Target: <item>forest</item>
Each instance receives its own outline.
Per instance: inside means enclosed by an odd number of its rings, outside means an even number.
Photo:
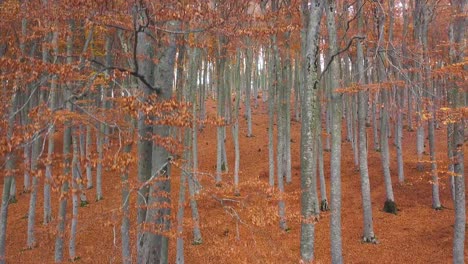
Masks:
[[[466,176],[468,72],[468,0],[25,0],[0,0],[0,174],[2,194],[0,213],[0,263],[336,263],[464,263],[468,260],[466,236]]]

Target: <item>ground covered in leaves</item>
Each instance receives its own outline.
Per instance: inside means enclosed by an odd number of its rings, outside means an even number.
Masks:
[[[284,232],[279,229],[277,211],[277,194],[268,192],[268,126],[267,105],[261,104],[253,113],[253,137],[246,137],[246,122],[242,118],[240,125],[241,168],[240,181],[241,196],[234,196],[232,172],[234,161],[234,149],[230,128],[228,128],[227,139],[228,172],[223,175],[222,187],[216,187],[213,180],[216,163],[216,127],[208,126],[199,135],[199,152],[200,178],[203,189],[197,197],[200,214],[203,244],[192,246],[191,215],[189,204],[185,205],[185,220],[184,231],[186,263],[299,263],[300,255],[299,239],[300,235],[300,123],[293,121],[291,127],[292,167],[293,183],[286,186],[286,204],[288,231]],[[350,142],[343,142],[342,175],[343,208],[342,213],[343,255],[346,263],[451,263],[454,214],[448,177],[445,172],[447,167],[446,148],[446,130],[443,126],[437,133],[437,146],[441,183],[441,199],[445,209],[438,212],[431,207],[430,163],[426,164],[424,172],[416,170],[416,132],[404,132],[404,153],[406,182],[398,185],[395,148],[391,146],[391,170],[396,202],[399,210],[397,215],[384,213],[385,190],[379,153],[372,150],[371,128],[369,128],[369,171],[371,180],[374,226],[379,244],[361,244],[362,214],[359,171],[355,169]],[[118,173],[106,171],[104,175],[104,201],[94,202],[95,189],[86,191],[91,204],[79,209],[77,245],[78,263],[121,263],[120,223],[121,184]],[[18,195],[18,202],[11,205],[8,218],[7,243],[7,263],[53,263],[56,219],[48,226],[42,225],[42,180],[38,197],[37,226],[37,246],[32,249],[25,249],[29,193]],[[321,214],[316,233],[316,263],[330,263],[329,211]],[[172,176],[173,226],[175,226],[180,169],[175,168]],[[132,208],[132,249],[136,249],[136,208]],[[170,263],[175,263],[175,234],[172,234],[170,249]],[[329,152],[325,152],[325,168],[327,179],[329,179]],[[212,115],[216,111],[214,102],[208,102],[208,110]],[[58,206],[56,193],[54,198],[53,215],[57,215]],[[136,196],[133,192],[130,203],[135,206]],[[22,177],[18,177],[19,191],[22,185]],[[71,208],[69,199],[68,220],[69,225]],[[136,175],[134,170],[130,177],[135,181]]]

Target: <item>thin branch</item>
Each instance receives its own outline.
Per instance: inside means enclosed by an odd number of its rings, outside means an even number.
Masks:
[[[102,71],[109,70],[119,70],[117,71],[128,73],[134,76],[140,80],[148,88],[154,91],[156,91],[157,95],[161,93],[161,89],[157,87],[152,86],[145,78],[145,77],[137,72],[138,71],[138,67],[136,67],[137,71],[134,71],[124,68],[112,66],[107,66],[100,62],[94,59],[92,59],[91,62],[103,67]]]
[[[324,74],[328,69],[331,63],[334,59],[337,56],[343,53],[349,49],[354,39],[363,40],[366,38],[363,36],[353,36],[349,41],[346,47],[343,49],[339,51],[335,54],[332,55],[326,66],[320,75],[318,79],[320,81]]]

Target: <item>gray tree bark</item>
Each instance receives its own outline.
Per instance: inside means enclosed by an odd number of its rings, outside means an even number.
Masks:
[[[72,177],[71,181],[72,189],[72,215],[70,231],[69,250],[69,256],[72,261],[76,259],[76,238],[78,222],[78,210],[80,205],[79,200],[78,194],[79,190],[79,185],[78,181],[80,180],[79,169],[79,148],[78,144],[79,139],[77,133],[72,133],[72,149],[73,153],[71,166],[72,168]]]
[[[434,11],[435,6],[425,3],[421,8],[422,27],[420,31],[420,40],[423,51],[422,57],[423,65],[423,85],[427,96],[431,103],[429,104],[427,109],[431,116],[428,120],[429,151],[431,164],[432,184],[432,207],[437,210],[443,209],[442,208],[439,191],[439,179],[437,169],[435,137],[435,127],[436,111],[435,106],[437,87],[432,87],[429,61],[428,46],[428,41],[427,37],[429,28],[430,17]]]
[[[334,76],[340,76],[338,58],[332,57],[338,54],[337,34],[335,22],[335,16],[336,4],[334,0],[327,0],[325,9],[326,11],[328,35],[330,44],[331,62],[329,72],[330,79],[332,117],[331,126],[331,161],[330,159],[331,173],[330,179],[331,185],[331,195],[330,201],[331,213],[330,224],[331,244],[332,264],[343,263],[341,228],[341,136],[342,126],[341,122],[342,112],[341,106],[342,95],[336,92],[338,85],[338,79]]]
[[[198,183],[196,176],[197,153],[196,152],[197,137],[196,130],[197,132],[196,119],[196,101],[197,79],[198,66],[200,61],[200,52],[198,48],[191,48],[189,51],[190,62],[189,69],[189,89],[187,99],[192,105],[192,126],[187,133],[191,133],[190,137],[191,141],[189,146],[191,146],[191,156],[192,160],[191,165],[189,168],[191,173],[189,175],[188,181],[189,197],[191,209],[193,224],[193,244],[198,245],[202,243],[202,235],[200,229],[200,219],[197,202],[195,197],[197,189],[196,187]]]
[[[268,87],[268,138],[269,172],[269,185],[271,190],[273,190],[275,182],[275,170],[274,147],[274,124],[275,106],[274,108],[275,100],[276,76],[276,64],[274,56],[269,52],[267,57],[269,61],[269,74],[270,84]]]
[[[85,147],[85,158],[86,162],[85,163],[86,169],[87,189],[92,189],[93,187],[92,165],[91,158],[92,150],[91,146],[92,138],[92,132],[91,125],[87,125],[86,128],[86,133],[85,142],[86,140]]]
[[[147,114],[140,110],[138,114],[137,126],[138,134],[137,150],[138,162],[137,166],[138,180],[141,187],[138,191],[138,198],[137,222],[138,226],[137,237],[137,263],[157,263],[149,260],[148,252],[149,248],[153,248],[146,241],[144,235],[146,232],[142,230],[145,226],[145,222],[148,205],[149,184],[146,184],[152,175],[152,158],[153,146],[152,141],[153,129],[147,123],[150,118]],[[141,32],[135,32],[136,44],[136,56],[137,60],[135,63],[136,71],[143,76],[148,83],[152,84],[154,81],[154,63],[153,59],[154,55],[151,41],[144,31],[149,30],[146,28]],[[139,79],[138,86],[141,91],[140,100],[143,102],[147,101],[148,96],[153,93],[152,89]],[[142,15],[144,6],[138,6],[136,12],[135,17]],[[136,23],[136,17],[134,23]]]
[[[279,195],[278,204],[279,226],[282,230],[287,230],[287,226],[285,209],[284,192],[284,179],[286,175],[286,165],[285,158],[286,152],[285,139],[286,119],[285,109],[286,86],[283,82],[285,77],[283,75],[283,63],[280,59],[280,55],[277,40],[276,33],[271,38],[273,50],[274,63],[275,87],[278,93],[277,102],[278,106],[277,117],[277,160],[277,169],[276,173],[277,177],[277,183]],[[279,0],[272,1],[271,8],[273,12],[278,12],[279,6]]]
[[[247,120],[247,137],[252,137],[252,117],[251,100],[252,78],[252,73],[253,55],[250,38],[248,37],[246,38],[246,42],[247,48],[246,48],[245,79],[246,83],[245,90],[245,116]]]
[[[453,130],[453,140],[452,144],[453,152],[452,160],[455,176],[454,182],[455,188],[455,218],[454,229],[453,252],[453,264],[465,263],[465,257],[466,215],[466,195],[465,182],[464,159],[466,119],[463,118],[454,123]],[[466,16],[459,16],[468,13],[468,0],[457,0],[451,2],[454,9],[455,19],[451,24],[450,33],[450,40],[451,44],[450,51],[450,58],[452,63],[459,63],[465,59],[465,55],[464,50],[466,41],[466,37],[467,20]],[[454,83],[450,98],[450,105],[456,110],[460,111],[461,108],[466,107],[467,92]],[[464,71],[468,70],[465,64]]]
[[[235,157],[234,170],[234,196],[240,196],[239,183],[240,156],[239,135],[239,118],[240,96],[241,92],[240,87],[240,61],[241,59],[240,52],[238,49],[237,53],[235,69],[231,74],[233,75],[233,82],[236,89],[236,93],[234,107],[234,113],[233,117],[234,119],[234,123],[232,127],[232,132],[233,136]]]
[[[313,0],[309,8],[307,1],[303,1],[302,6],[307,29],[305,66],[306,74],[305,78],[306,82],[303,93],[301,140],[302,149],[301,162],[301,233],[300,244],[301,260],[305,263],[311,263],[314,261],[315,237],[315,225],[318,220],[319,212],[317,209],[318,205],[316,190],[316,169],[313,163],[316,159],[314,149],[315,141],[317,136],[316,129],[312,126],[313,122],[317,123],[318,105],[318,86],[319,82],[318,77],[319,44],[320,24],[323,12],[323,0]]]
[[[10,190],[13,178],[14,177],[13,172],[16,166],[15,161],[15,155],[13,150],[7,153],[5,159],[5,166],[6,174],[4,179],[2,201],[0,212],[0,263],[2,264],[6,263],[6,257],[5,253],[6,243],[6,238],[7,224],[9,204]],[[12,145],[12,140],[14,128],[15,118],[13,114],[16,110],[17,100],[17,92],[15,91],[11,96],[9,108],[9,111],[7,111],[7,116],[4,118],[8,120],[7,135],[7,142]]]
[[[44,224],[48,224],[52,220],[51,201],[51,188],[50,184],[52,183],[52,160],[55,147],[55,142],[54,138],[55,130],[55,125],[51,124],[49,131],[48,140],[47,161],[45,171],[44,196],[44,216],[43,220]],[[53,75],[51,79],[49,98],[49,108],[54,110],[55,105],[57,90],[57,76]],[[59,54],[58,53],[58,32],[54,30],[52,40],[52,45],[54,50],[54,54]],[[54,61],[56,61],[57,57],[56,55],[54,57]]]
[[[41,153],[41,149],[43,142],[43,138],[40,134],[35,134],[32,142],[31,153],[31,164],[32,180],[31,193],[30,197],[28,214],[27,237],[27,247],[31,248],[35,247],[36,241],[35,234],[36,212],[37,197],[39,180],[38,169],[38,163]],[[44,63],[48,63],[48,48],[43,44],[42,55],[42,60]],[[39,100],[37,104],[32,107],[36,107],[44,103],[45,99],[45,91],[41,90],[39,93]],[[48,36],[44,36],[44,43],[48,42]],[[43,115],[42,110],[39,111],[39,116]],[[43,78],[48,78],[44,76]]]
[[[149,183],[150,187],[147,202],[148,209],[145,213],[144,221],[146,225],[156,227],[156,230],[145,230],[141,239],[141,250],[138,257],[139,263],[167,263],[168,259],[168,233],[170,226],[170,194],[171,187],[169,178],[170,170],[169,154],[165,147],[150,139],[148,145],[148,152],[152,154],[149,161],[150,173],[149,179],[154,179],[154,182]],[[147,80],[154,81],[155,85],[159,89],[158,100],[160,102],[167,100],[172,96],[172,85],[174,78],[174,70],[176,51],[176,40],[174,34],[169,34],[167,44],[163,39],[157,43],[157,65],[153,65],[153,61],[146,61],[148,68],[142,67],[144,75],[148,77]],[[159,137],[165,138],[169,136],[170,130],[168,126],[157,124],[158,119],[155,119],[156,125],[149,127],[147,135],[156,135]],[[145,49],[146,54],[151,53],[150,48],[151,42],[147,39],[142,39],[142,45],[148,45]],[[177,22],[166,22],[167,27],[177,28]]]
[[[380,151],[385,184],[386,196],[386,200],[384,206],[384,211],[390,213],[396,214],[397,209],[393,192],[392,181],[390,171],[390,158],[388,138],[388,134],[389,118],[388,113],[390,106],[388,96],[388,88],[383,87],[380,91],[381,95],[381,100],[382,108],[381,106],[380,139]],[[387,81],[387,74],[385,69],[384,62],[387,58],[385,52],[382,48],[382,44],[384,43],[384,33],[385,13],[381,4],[377,8],[378,32],[380,46],[376,48],[379,55],[377,58],[378,80],[382,83]]]
[[[63,141],[63,150],[64,164],[63,175],[65,175],[65,178],[61,184],[60,200],[58,216],[58,222],[56,238],[55,245],[55,262],[63,262],[63,253],[66,218],[69,183],[68,179],[70,175],[71,169],[71,161],[70,154],[72,132],[71,127],[71,120],[66,120],[64,124]],[[73,61],[72,53],[73,51],[73,34],[69,34],[66,39],[67,45],[67,64],[71,64]],[[67,99],[71,96],[71,91],[69,89],[65,88],[63,91],[64,98]],[[72,110],[72,105],[70,101],[67,101],[65,105],[67,110],[71,112]],[[70,24],[70,31],[73,32],[75,28],[73,20]],[[71,87],[71,83],[67,83],[67,87]]]
[[[358,94],[358,121],[359,139],[358,143],[359,151],[359,167],[361,183],[361,189],[363,213],[363,217],[364,221],[363,226],[363,232],[362,241],[366,243],[377,243],[373,228],[372,207],[369,176],[368,165],[368,149],[367,144],[366,121],[366,110],[367,104],[366,91],[361,88]],[[357,59],[358,83],[362,85],[365,84],[365,77],[363,46],[360,40],[357,44]],[[356,6],[356,10],[360,10],[358,16],[358,34],[363,34],[363,14],[362,12],[363,0],[358,0]]]
[[[225,86],[224,82],[225,70],[225,64],[227,51],[225,46],[226,42],[226,37],[222,36],[219,36],[219,54],[217,65],[217,74],[216,78],[217,84],[217,112],[218,118],[225,118]],[[223,126],[217,126],[217,153],[216,176],[216,185],[219,186],[221,185],[222,177],[222,172],[226,170],[226,164],[224,156],[225,146],[224,138],[225,136],[225,131]]]
[[[122,263],[127,264],[132,263],[132,259],[130,243],[130,214],[129,210],[130,196],[130,188],[128,180],[129,172],[129,167],[128,163],[121,175],[122,186],[121,195],[122,218],[121,231],[121,240],[122,244],[121,248],[122,252]],[[123,153],[124,157],[130,158],[132,147],[132,141],[130,140],[126,142],[123,148]],[[133,123],[134,123],[130,116],[127,116],[126,118],[128,122],[132,124],[132,125],[128,134],[128,138],[132,140],[134,131]]]

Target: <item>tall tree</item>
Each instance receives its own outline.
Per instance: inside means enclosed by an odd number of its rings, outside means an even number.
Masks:
[[[6,174],[4,180],[3,187],[3,191],[0,215],[0,263],[4,264],[6,261],[5,251],[6,245],[6,235],[10,193],[11,184],[14,176],[15,162],[15,155],[12,142],[14,130],[15,118],[14,114],[16,110],[17,104],[17,87],[13,87],[13,92],[10,98],[9,106],[8,111],[5,111],[5,119],[8,120],[6,139],[6,141],[8,148],[6,152],[6,162],[5,166]]]
[[[376,58],[378,78],[380,85],[381,104],[382,104],[381,110],[380,129],[380,151],[385,184],[386,196],[386,200],[384,206],[384,211],[391,213],[396,214],[397,208],[395,201],[390,170],[390,158],[388,138],[389,124],[389,118],[388,109],[390,109],[388,94],[388,87],[384,85],[387,81],[387,73],[384,65],[387,60],[387,56],[383,47],[385,33],[384,29],[385,21],[385,12],[383,8],[383,3],[381,2],[376,3],[375,10],[377,22],[378,45],[376,48]]]
[[[336,4],[335,0],[327,0],[325,6],[327,21],[327,25],[329,41],[330,63],[329,73],[330,79],[332,120],[331,125],[331,135],[332,139],[331,146],[330,175],[331,189],[330,203],[331,211],[330,225],[331,243],[332,263],[343,263],[341,228],[341,137],[342,125],[341,121],[342,113],[342,95],[337,91],[338,85],[338,79],[334,76],[340,76],[339,61],[337,57],[338,53],[337,33],[335,20]]]
[[[314,261],[315,238],[315,225],[318,219],[319,212],[318,207],[316,180],[317,171],[314,165],[316,152],[314,151],[317,136],[316,129],[313,125],[318,123],[318,105],[319,101],[318,94],[319,82],[318,75],[319,45],[320,25],[322,17],[324,5],[323,0],[314,0],[309,7],[307,0],[302,2],[303,15],[307,24],[303,25],[307,28],[306,47],[306,56],[305,60],[306,78],[306,85],[303,92],[301,140],[302,149],[301,164],[301,237],[300,242],[301,260],[306,263],[311,263]]]
[[[466,201],[464,161],[465,137],[466,121],[460,112],[460,118],[455,121],[453,128],[452,146],[453,150],[452,160],[455,176],[454,182],[455,188],[455,220],[454,229],[453,252],[453,263],[464,263],[465,255],[466,217]],[[468,0],[451,0],[453,11],[453,21],[450,27],[450,63],[455,64],[465,61],[465,54],[464,50],[466,41],[467,18],[461,14],[468,14]],[[449,102],[454,111],[460,111],[464,106],[466,109],[467,93],[457,82],[461,76],[456,76],[450,94]],[[467,70],[466,64],[458,67],[464,67],[460,70]]]
[[[63,174],[66,176],[62,183],[61,181],[60,201],[58,215],[58,222],[55,246],[55,261],[59,262],[63,261],[63,253],[65,230],[66,223],[67,205],[69,186],[69,180],[66,178],[70,177],[71,167],[71,160],[70,156],[71,152],[72,123],[71,120],[65,120],[64,124],[63,141]],[[67,36],[66,43],[67,64],[73,64],[73,33]],[[70,91],[71,86],[71,82],[67,82],[67,86],[63,90],[63,95],[65,102],[66,111],[72,112],[72,103],[70,99],[72,91]],[[69,27],[70,31],[74,33],[75,27],[75,22],[71,20]]]
[[[151,179],[147,201],[148,208],[145,213],[144,220],[145,224],[155,226],[160,226],[163,231],[167,231],[169,227],[169,218],[170,212],[167,206],[170,196],[166,195],[170,192],[169,169],[170,171],[169,154],[164,145],[149,138],[144,149],[148,148],[146,153],[151,153],[149,160],[150,173],[146,175],[147,180]],[[155,90],[158,96],[156,101],[161,102],[169,99],[172,95],[172,85],[174,78],[174,70],[176,50],[176,40],[174,34],[161,32],[156,47],[156,58],[158,63],[155,66],[153,60],[151,60],[151,41],[149,37],[143,33],[138,34],[140,38],[138,44],[143,46],[142,53],[148,56],[142,68],[145,77],[155,83],[154,87],[142,86],[143,90],[150,89]],[[167,234],[160,234],[161,230],[154,231],[149,230],[144,232],[143,236],[139,242],[141,247],[138,258],[139,263],[167,263],[168,257],[168,239]],[[148,128],[146,135],[154,135],[160,138],[167,138],[170,132],[169,127],[160,123],[156,120],[156,125],[152,126],[145,124]],[[164,25],[169,28],[177,29],[179,24],[175,21],[165,21]],[[147,159],[148,157],[139,156],[139,159]]]
[[[370,185],[368,165],[367,133],[366,130],[366,112],[367,102],[366,91],[364,88],[360,88],[358,95],[358,124],[359,144],[358,142],[359,150],[359,170],[361,178],[361,187],[362,203],[364,224],[362,240],[367,243],[375,243],[376,241],[373,227],[372,210],[372,206],[370,190]],[[359,41],[357,43],[357,58],[358,84],[364,85],[365,83],[363,42]],[[363,34],[363,19],[364,5],[362,0],[358,0],[356,4],[356,10],[358,18],[358,34]]]

